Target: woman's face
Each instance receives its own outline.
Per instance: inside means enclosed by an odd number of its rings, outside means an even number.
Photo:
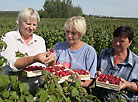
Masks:
[[[73,45],[77,44],[80,40],[81,36],[82,37],[80,33],[78,32],[73,28],[71,29],[73,30],[67,31],[69,30],[65,31],[67,40],[69,44],[69,45]]]
[[[133,42],[128,40],[130,39],[123,37],[113,37],[113,39],[112,43],[113,47],[116,51],[120,51],[127,50],[127,49],[130,45],[130,44]]]
[[[35,20],[28,20],[27,22],[23,21],[22,20],[19,24],[19,31],[21,35],[21,36],[25,37],[29,37],[32,36],[33,32],[36,30],[37,26],[38,22],[37,24],[37,19],[33,19]]]

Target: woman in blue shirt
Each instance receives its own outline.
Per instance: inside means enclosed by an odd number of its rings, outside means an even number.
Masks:
[[[84,17],[79,16],[76,16],[69,18],[65,23],[63,28],[65,32],[67,40],[68,41],[62,42],[57,43],[54,47],[54,51],[56,54],[56,63],[58,64],[62,64],[68,68],[73,69],[87,70],[91,73],[90,74],[91,79],[89,80],[81,81],[81,86],[86,87],[88,87],[92,82],[94,77],[95,77],[97,62],[97,55],[95,49],[91,46],[82,41],[81,42],[81,38],[85,35],[86,31],[86,21]]]
[[[98,59],[97,74],[100,75],[101,73],[106,74],[117,76],[121,77],[122,84],[121,85],[120,90],[125,90],[129,92],[125,95],[122,94],[122,97],[128,102],[137,102],[137,98],[138,82],[138,56],[136,55],[127,48],[131,45],[134,34],[134,32],[132,28],[126,26],[122,26],[120,27],[119,27],[114,31],[113,36],[112,44],[113,48],[111,48],[105,49],[98,54]],[[114,91],[106,89],[102,89],[101,92],[101,97],[100,95],[101,101],[105,102],[109,102],[109,99],[114,97],[115,98],[113,94]]]

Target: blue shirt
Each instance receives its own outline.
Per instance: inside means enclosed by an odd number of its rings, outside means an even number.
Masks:
[[[97,69],[103,73],[106,74],[113,75],[121,77],[126,80],[130,82],[135,82],[137,85],[138,88],[138,56],[134,54],[134,53],[129,50],[128,51],[128,55],[125,60],[125,61],[119,64],[117,64],[114,68],[114,52],[113,48],[109,48],[111,49],[106,49],[102,51],[98,54],[98,58]],[[128,92],[127,97],[129,101],[130,99],[130,102],[137,102],[137,98],[136,93],[138,92]],[[111,93],[111,90],[108,90],[107,92],[107,89],[105,93],[104,91],[104,95],[109,95],[110,97]],[[110,92],[110,96],[109,94]],[[105,89],[104,90],[105,92]]]
[[[91,78],[94,78],[96,72],[97,62],[97,55],[95,49],[91,46],[85,43],[84,44],[80,49],[76,50],[71,50],[68,45],[68,42],[61,42],[57,43],[54,47],[54,51],[56,54],[56,61],[58,65],[59,63],[62,64],[67,67],[71,69],[77,69],[88,70],[90,72]]]

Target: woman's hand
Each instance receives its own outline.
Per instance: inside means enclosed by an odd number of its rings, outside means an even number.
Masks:
[[[125,79],[121,78],[121,81],[122,83],[120,87],[120,91],[122,89],[128,88],[129,90],[130,86],[130,82],[126,81]]]
[[[134,92],[136,92],[138,90],[137,85],[135,82],[129,82],[125,80],[122,78],[121,79],[122,83],[120,87],[120,90],[123,89],[127,88],[128,89]]]
[[[54,53],[47,52],[45,53],[41,53],[34,56],[34,60],[36,60],[33,62],[40,62],[44,64],[48,64],[49,65],[57,63],[56,62],[56,54]]]
[[[95,78],[99,78],[97,77],[100,76],[101,73],[102,75],[101,71],[96,71]]]
[[[45,64],[51,65],[55,65],[56,63],[56,53],[52,52],[54,53],[49,53],[51,54],[47,57],[46,58]]]

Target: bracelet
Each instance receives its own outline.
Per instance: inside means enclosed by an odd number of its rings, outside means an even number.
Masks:
[[[130,90],[131,90],[133,86],[131,82],[130,83]]]

